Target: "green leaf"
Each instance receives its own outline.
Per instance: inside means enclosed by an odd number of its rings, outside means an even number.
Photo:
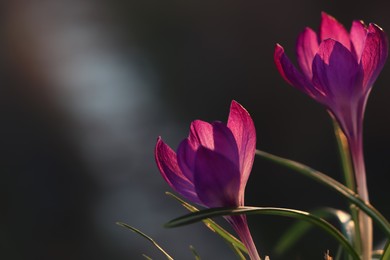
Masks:
[[[298,221],[287,230],[282,236],[279,240],[275,247],[275,253],[280,256],[284,254],[295,245],[295,243],[313,227],[309,222],[305,221]],[[314,215],[321,218],[328,219],[332,217],[336,218],[340,224],[343,235],[351,242],[353,241],[352,237],[353,227],[349,224],[351,224],[351,218],[349,214],[343,211],[337,209],[329,208],[322,208],[316,210],[310,211],[310,214]]]
[[[248,254],[247,248],[245,246],[241,241],[224,229],[219,225],[217,223],[210,219],[204,219],[202,220],[206,227],[208,228],[215,233],[222,237],[232,248],[232,250],[236,252],[237,250],[238,249],[247,254]],[[197,212],[200,210],[198,209],[192,205],[186,202],[177,196],[169,192],[166,192],[167,195],[173,198],[179,202],[184,207],[190,211],[193,212]]]
[[[201,260],[200,256],[199,255],[195,249],[192,245],[190,245],[190,249],[193,254],[195,258],[195,260]]]
[[[383,252],[381,259],[382,260],[389,260],[390,258],[390,240],[388,240]]]
[[[145,234],[139,230],[125,223],[119,222],[116,223],[116,224],[123,227],[127,228],[136,233],[140,235],[149,241],[161,252],[165,255],[167,259],[172,260],[174,259],[160,246],[150,237]],[[148,256],[144,255],[142,255],[146,258],[150,258]]]
[[[349,202],[354,204],[369,216],[373,219],[374,222],[378,225],[388,238],[390,238],[390,225],[386,218],[376,209],[370,204],[365,202],[353,191],[334,179],[325,174],[315,170],[303,164],[287,159],[277,156],[271,154],[260,150],[256,150],[256,155],[260,156],[268,160],[293,170],[322,184],[332,189],[337,192],[349,201]]]
[[[234,244],[231,244],[232,249],[238,258],[238,259],[242,260],[246,260],[245,256],[243,255],[241,250]]]
[[[333,226],[325,220],[318,217],[307,212],[291,209],[268,207],[241,207],[237,208],[220,208],[208,209],[201,211],[193,213],[177,218],[164,225],[167,227],[175,227],[190,224],[201,220],[207,218],[226,215],[254,214],[273,215],[287,217],[304,220],[316,225],[324,230],[329,234],[334,237],[355,260],[360,259],[358,255],[354,249],[344,236]]]

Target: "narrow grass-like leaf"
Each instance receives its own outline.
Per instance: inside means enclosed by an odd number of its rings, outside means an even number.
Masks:
[[[383,260],[389,260],[390,258],[390,239],[388,239],[388,240],[385,247],[384,248],[382,256],[380,259]]]
[[[143,257],[148,260],[154,260],[152,258],[144,254],[142,254]]]
[[[246,258],[243,254],[241,250],[234,244],[230,244],[234,253],[235,253],[238,259],[242,260],[246,260]]]
[[[385,234],[390,239],[390,224],[384,216],[376,209],[370,204],[365,202],[353,191],[334,179],[325,174],[315,170],[303,164],[287,159],[277,156],[271,154],[260,150],[256,150],[256,155],[266,159],[275,163],[286,167],[293,170],[322,184],[332,189],[337,192],[349,201],[349,202],[354,204],[369,216],[373,219],[373,220]]]
[[[175,227],[190,224],[201,220],[207,218],[226,215],[254,214],[273,215],[293,218],[298,219],[305,220],[316,225],[324,230],[336,239],[352,257],[352,258],[356,260],[360,259],[358,255],[354,249],[344,236],[333,226],[325,220],[311,214],[307,212],[291,209],[268,207],[239,207],[237,208],[220,208],[208,209],[197,212],[191,213],[187,215],[177,218],[164,225],[167,227]]]
[[[201,260],[200,256],[192,245],[190,245],[190,249],[193,254],[195,258],[195,260]]]
[[[287,230],[281,237],[277,243],[275,247],[275,253],[280,256],[284,254],[295,245],[296,242],[312,228],[315,226],[306,221],[298,221]],[[342,232],[347,239],[352,243],[352,232],[350,222],[351,218],[350,215],[343,211],[337,209],[329,208],[323,208],[315,210],[309,212],[311,214],[321,218],[328,219],[331,217],[336,217],[336,218],[340,224]]]
[[[245,246],[242,242],[223,228],[211,219],[204,219],[202,220],[206,227],[208,228],[215,233],[216,233],[220,236],[232,247],[233,251],[235,251],[238,249],[247,254],[248,254],[247,248]],[[197,212],[200,210],[195,207],[177,196],[169,192],[166,192],[167,195],[173,198],[179,202],[184,207],[190,211],[193,212]]]
[[[334,260],[340,260],[342,255],[343,251],[341,246],[339,246],[336,252],[336,255],[334,256]],[[348,260],[348,255],[345,254],[345,258],[343,259]]]
[[[172,260],[174,259],[160,246],[150,237],[139,230],[125,223],[119,222],[116,223],[116,224],[123,227],[127,228],[136,233],[140,235],[149,241],[161,252],[165,255],[167,259]],[[147,257],[145,254],[144,257]]]

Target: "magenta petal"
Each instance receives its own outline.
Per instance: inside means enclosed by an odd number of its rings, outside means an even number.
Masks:
[[[277,68],[279,72],[286,81],[293,86],[312,97],[314,97],[317,95],[313,91],[312,85],[308,81],[302,74],[302,73],[298,71],[285,54],[283,47],[278,44],[275,47],[274,56],[274,60]]]
[[[180,144],[177,150],[177,158],[178,164],[180,168],[183,173],[189,180],[189,181],[193,183],[194,179],[193,177],[193,173],[195,166],[196,150],[197,152],[198,146],[198,145],[194,146],[189,140],[189,138],[185,138]]]
[[[239,158],[237,145],[234,137],[230,129],[223,122],[214,122],[211,124],[200,121],[194,123],[194,131],[192,131],[190,137],[182,141],[177,151],[178,162],[179,166],[183,173],[189,180],[193,181],[193,173],[195,165],[195,160],[197,149],[204,144],[208,146],[207,148],[224,156],[239,166]],[[189,141],[192,139],[201,140],[201,143]],[[205,135],[209,135],[207,139]]]
[[[227,125],[233,134],[239,151],[240,170],[242,177],[241,185],[245,186],[249,177],[252,167],[254,159],[256,148],[256,132],[253,120],[247,110],[234,100],[231,103],[230,111]]]
[[[214,143],[214,147],[213,151],[222,155],[234,163],[239,167],[240,163],[239,156],[239,152],[235,138],[231,130],[227,127],[225,123],[219,122],[214,122],[212,123],[213,129]]]
[[[305,28],[303,32],[299,34],[297,41],[296,47],[297,59],[299,65],[303,73],[309,81],[312,79],[312,64],[314,57],[318,50],[319,45],[317,35],[313,30],[309,28]]]
[[[344,26],[338,22],[335,18],[329,15],[324,12],[322,12],[322,18],[319,30],[319,34],[320,40],[321,41],[328,39],[332,39],[341,43],[345,47],[349,50],[350,50],[350,38],[348,33]]]
[[[188,138],[192,145],[194,146],[201,145],[210,149],[214,149],[214,145],[213,128],[211,124],[207,122],[199,120],[196,120],[191,123],[190,129],[190,133]]]
[[[176,155],[174,151],[159,138],[158,137],[157,143],[155,149],[155,159],[158,167],[163,177],[168,184],[177,192],[187,199],[196,203],[201,204],[196,194],[194,185],[187,177],[183,175],[178,165]]]
[[[385,62],[388,55],[388,42],[387,38],[385,34],[381,28],[374,24],[370,24],[368,28],[368,32],[363,51],[361,59],[361,65],[363,69],[364,73],[363,85],[367,91],[373,84],[380,72],[383,67]]]
[[[363,50],[366,38],[367,33],[367,29],[363,22],[364,21],[353,21],[352,26],[350,32],[350,37],[352,45],[353,52],[355,53],[357,61],[360,62],[361,57]]]
[[[359,74],[360,70],[357,62],[349,50],[345,48],[342,44],[332,39],[328,39],[321,43],[317,54],[314,59],[313,66],[313,82],[317,88],[322,91],[329,101],[335,101],[335,99],[350,97],[355,93],[359,93],[358,89]]]
[[[195,162],[194,181],[196,192],[200,200],[208,207],[226,207],[241,206],[238,202],[242,200],[243,194],[240,194],[240,173],[236,164],[225,157],[206,148],[200,147],[198,150]]]

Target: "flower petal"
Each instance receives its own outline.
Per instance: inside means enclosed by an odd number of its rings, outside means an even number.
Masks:
[[[208,207],[225,207],[242,206],[239,203],[244,192],[240,193],[240,173],[236,164],[224,156],[202,146],[198,149],[195,162],[194,181],[196,192],[200,200]]]
[[[195,164],[196,152],[199,146],[200,145],[194,145],[194,144],[190,142],[189,138],[185,138],[180,144],[177,150],[177,158],[178,164],[180,168],[183,173],[189,180],[192,184],[194,180],[193,175]]]
[[[163,177],[168,184],[177,192],[187,199],[191,201],[196,203],[201,204],[201,203],[195,191],[194,184],[185,176],[183,174],[178,165],[176,155],[174,151],[170,147],[164,143],[160,137],[159,137],[156,144],[155,151],[155,159],[158,167]]]
[[[228,159],[230,160],[239,167],[240,166],[239,153],[239,152],[236,140],[231,130],[225,123],[219,122],[214,122],[212,123],[213,129],[214,143],[214,147],[213,151],[220,154],[224,156]]]
[[[312,78],[312,65],[314,57],[318,50],[319,45],[317,35],[313,30],[307,27],[304,31],[300,33],[298,37],[296,46],[297,60],[300,67],[303,73],[310,82]]]
[[[205,147],[228,158],[239,167],[240,164],[238,150],[236,141],[231,130],[227,127],[225,123],[219,122],[207,123],[199,120],[192,124],[192,130],[189,137],[181,142],[177,151],[178,164],[183,173],[189,180],[193,181],[193,175],[195,164],[196,151],[201,146],[207,145]]]
[[[324,12],[322,12],[322,18],[319,30],[319,33],[320,41],[323,41],[330,38],[341,43],[345,47],[349,50],[350,50],[350,40],[349,35],[347,31],[343,25],[338,22],[335,18],[329,15]]]
[[[368,32],[360,63],[364,72],[363,85],[367,91],[371,88],[383,67],[385,62],[388,55],[388,41],[386,36],[384,32],[381,28],[374,24],[370,24],[368,28]]]
[[[349,50],[340,43],[332,39],[328,39],[321,43],[317,54],[314,59],[313,66],[313,83],[323,94],[327,98],[327,102],[337,99],[343,99],[351,97],[354,93],[361,93],[358,89],[358,82],[360,74],[359,75],[360,70],[357,62]]]
[[[364,47],[367,34],[367,29],[363,21],[353,21],[352,26],[350,32],[350,37],[352,45],[353,52],[355,53],[357,61],[360,62],[361,57],[362,53]]]
[[[190,133],[188,138],[191,143],[194,147],[201,145],[210,149],[214,149],[214,147],[213,126],[209,123],[201,120],[196,120],[191,123],[190,129]]]
[[[278,44],[275,47],[274,56],[274,60],[277,68],[282,77],[290,84],[298,89],[303,92],[314,98],[317,94],[313,90],[312,84],[303,76],[301,72],[298,71],[285,54],[283,47]]]
[[[253,120],[247,110],[243,107],[237,102],[233,100],[231,103],[230,111],[227,125],[233,134],[234,137],[237,144],[240,164],[239,164],[241,175],[241,185],[245,186],[249,177],[252,167],[254,159],[256,148],[256,132]]]

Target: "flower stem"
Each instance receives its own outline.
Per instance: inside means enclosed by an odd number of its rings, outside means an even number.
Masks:
[[[232,226],[240,238],[241,240],[248,250],[249,255],[251,260],[261,260],[251,235],[247,222],[246,216],[244,215],[240,215],[236,216],[227,216],[226,219]]]
[[[347,139],[340,127],[337,121],[333,117],[333,122],[334,130],[336,138],[338,145],[343,172],[346,186],[355,192],[357,192],[355,178],[353,169],[352,165],[351,156]],[[354,236],[353,241],[356,251],[360,253],[362,252],[362,240],[360,229],[359,210],[356,206],[349,202],[350,207],[351,215],[354,225]]]
[[[368,204],[369,202],[369,198],[366,177],[364,158],[363,149],[362,134],[358,134],[356,138],[352,138],[349,140],[350,146],[350,150],[355,173],[357,188],[357,192],[362,199]],[[373,233],[372,220],[369,216],[362,212],[359,213],[360,224],[360,228],[362,240],[362,252],[363,260],[369,260],[371,259],[373,239]]]

